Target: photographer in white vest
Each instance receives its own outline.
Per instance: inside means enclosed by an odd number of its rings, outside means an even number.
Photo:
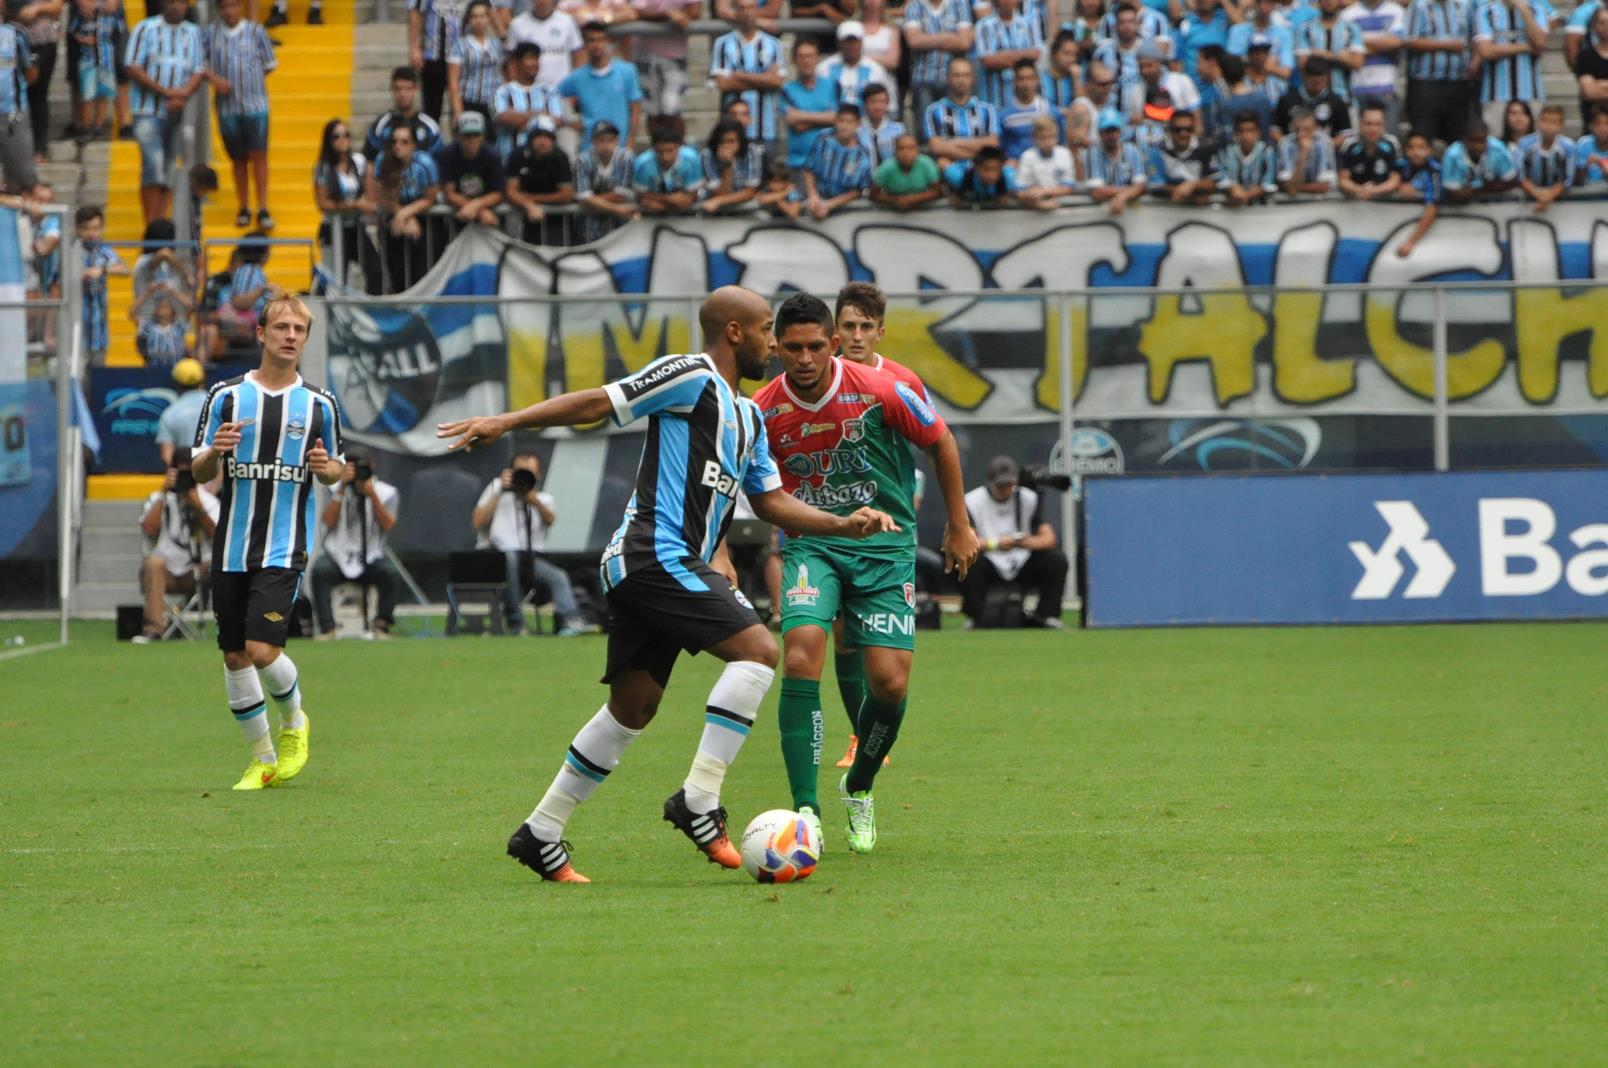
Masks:
[[[203,486],[197,484],[191,472],[191,453],[188,447],[174,447],[161,489],[149,495],[139,524],[150,545],[139,574],[145,604],[143,632],[131,640],[137,645],[160,640],[164,631],[166,594],[194,592],[197,582],[204,581],[210,564],[212,544],[220,507],[218,499]]]
[[[566,573],[539,554],[545,547],[547,533],[556,520],[556,499],[540,490],[541,465],[536,453],[520,452],[512,458],[511,465],[487,485],[472,514],[472,524],[485,542],[505,556],[507,580],[503,591],[505,622],[511,633],[521,633],[524,623],[522,604],[526,592],[538,583],[550,591],[559,636],[567,637],[591,632],[581,623],[571,583]]]
[[[374,476],[371,459],[349,451],[343,478],[330,488],[330,498],[320,517],[325,531],[322,554],[311,567],[314,608],[319,639],[334,639],[333,593],[337,586],[351,581],[377,590],[377,604],[370,630],[377,639],[389,637],[402,576],[384,554],[386,537],[398,521],[400,496],[395,486]]]
[[[1054,528],[1044,519],[1040,493],[1019,485],[1020,469],[1012,458],[998,455],[988,464],[986,484],[965,494],[966,508],[984,549],[963,582],[963,608],[970,625],[980,625],[991,588],[1019,580],[1027,593],[1036,590],[1039,596],[1036,618],[1029,616],[1028,625],[1057,629],[1064,627],[1060,615],[1068,569],[1068,560],[1058,546]]]

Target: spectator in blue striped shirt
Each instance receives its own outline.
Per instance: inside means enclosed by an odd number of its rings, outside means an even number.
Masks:
[[[418,73],[410,67],[402,66],[392,69],[390,86],[393,108],[379,116],[371,123],[365,137],[366,157],[371,163],[378,160],[385,150],[391,129],[399,125],[408,127],[412,132],[414,143],[422,151],[432,151],[440,141],[441,135],[438,123],[418,110]]]
[[[839,104],[835,118],[833,136],[819,139],[812,148],[803,171],[803,179],[806,207],[815,219],[823,220],[840,208],[865,196],[871,184],[872,172],[869,155],[860,142],[860,113],[857,104]]]
[[[24,31],[19,25],[0,23],[0,165],[7,189],[20,196],[32,188],[36,180],[35,160],[28,85],[34,74],[34,60]]]
[[[861,97],[863,116],[860,133],[861,141],[868,151],[872,162],[873,175],[882,162],[894,156],[898,139],[908,131],[903,123],[890,116],[889,92],[882,86],[873,84],[865,89]]]
[[[1562,135],[1564,124],[1564,110],[1561,105],[1543,106],[1537,123],[1538,131],[1522,143],[1519,164],[1520,187],[1534,202],[1534,213],[1544,213],[1552,203],[1564,195],[1576,182],[1576,147],[1573,140]]]
[[[864,28],[862,23],[851,19],[840,24],[837,30],[838,54],[823,60],[820,69],[820,76],[835,82],[838,86],[840,102],[858,104],[864,109],[862,94],[873,85],[880,86],[893,102],[891,110],[898,114],[896,79],[880,64],[864,56]]]
[[[1067,113],[1080,94],[1079,49],[1076,37],[1071,31],[1061,30],[1054,37],[1048,51],[1048,62],[1041,75],[1041,93],[1053,107],[1063,138],[1067,129]]]
[[[1518,169],[1508,145],[1491,136],[1483,119],[1474,117],[1470,122],[1463,140],[1448,146],[1442,158],[1442,190],[1447,203],[1468,203],[1476,197],[1489,197],[1509,191],[1518,184]]]
[[[540,47],[530,42],[522,42],[513,49],[511,60],[513,79],[501,85],[494,93],[492,109],[494,121],[498,134],[498,150],[505,163],[511,161],[526,145],[529,131],[543,116],[561,123],[564,119],[562,100],[554,89],[538,79],[541,56]]]
[[[242,0],[216,0],[220,22],[212,25],[206,38],[208,74],[215,96],[214,104],[220,135],[232,164],[238,207],[235,226],[244,230],[251,222],[249,207],[250,180],[254,177],[257,188],[257,228],[271,232],[275,224],[268,208],[268,173],[269,107],[265,77],[277,67],[273,48],[261,24],[244,19]]]
[[[162,0],[162,15],[141,21],[134,30],[127,45],[126,69],[133,86],[134,133],[141,150],[141,202],[145,221],[171,216],[171,188],[169,172],[177,152],[177,142],[186,105],[205,80],[205,48],[199,27],[185,20],[187,0]]]
[[[701,212],[712,213],[748,203],[756,196],[765,176],[765,158],[762,144],[748,140],[745,126],[735,121],[724,118],[714,127],[700,156],[704,182],[704,195],[698,206]]]
[[[995,0],[995,12],[979,20],[975,27],[975,57],[981,68],[980,96],[996,108],[1004,107],[1013,95],[1014,72],[1018,63],[1023,60],[1036,64],[1044,45],[1043,31],[1039,23],[1019,13],[1017,0]]]
[[[83,270],[81,291],[83,340],[89,363],[93,366],[104,366],[109,345],[108,286],[106,278],[111,275],[127,276],[130,271],[116,253],[104,244],[104,214],[98,206],[82,206],[75,214],[76,235],[82,249]]]
[[[1145,162],[1138,148],[1123,138],[1125,124],[1122,114],[1116,109],[1103,110],[1098,120],[1098,143],[1086,149],[1083,171],[1084,185],[1094,202],[1107,204],[1112,215],[1122,215],[1127,204],[1141,197],[1146,187]]]
[[[376,166],[371,167],[366,179],[369,199],[379,208],[382,258],[387,274],[385,292],[399,293],[424,277],[429,263],[424,214],[436,203],[439,188],[439,173],[431,156],[417,146],[410,126],[400,125],[390,129],[387,147]]]
[[[502,81],[504,54],[502,43],[492,31],[491,7],[487,0],[472,0],[465,15],[465,28],[447,57],[448,91],[455,116],[470,111],[478,111],[490,122],[493,115],[494,96]]]
[[[1147,167],[1149,191],[1155,196],[1164,197],[1174,204],[1203,204],[1209,201],[1216,188],[1218,178],[1214,153],[1197,136],[1199,126],[1197,116],[1188,111],[1176,111],[1168,119],[1166,139],[1151,149]]]
[[[1413,0],[1408,8],[1405,48],[1407,55],[1407,117],[1412,128],[1428,133],[1433,139],[1449,143],[1461,138],[1472,109],[1473,97],[1469,80],[1469,41],[1473,32],[1471,0]]]
[[[447,61],[462,32],[469,0],[408,0],[408,37],[410,66],[421,73],[423,84],[423,113],[436,121],[440,118],[448,82]]]
[[[179,360],[189,354],[184,324],[179,321],[171,298],[164,296],[156,299],[150,315],[140,321],[136,334],[136,349],[148,367],[170,369]]]
[[[703,188],[703,170],[699,153],[683,143],[679,130],[680,123],[677,117],[662,117],[652,124],[652,147],[638,155],[634,164],[632,185],[642,214],[685,213],[694,206]]]
[[[1124,0],[1108,18],[1113,19],[1114,35],[1101,41],[1093,53],[1093,61],[1102,64],[1111,71],[1117,80],[1119,94],[1142,80],[1139,70],[1139,51],[1148,41],[1139,32],[1139,10],[1130,0]],[[1158,43],[1158,55],[1165,59],[1166,52]]]
[[[1298,66],[1304,67],[1310,58],[1323,58],[1329,65],[1331,90],[1345,101],[1351,102],[1350,75],[1362,66],[1366,55],[1362,33],[1357,23],[1340,17],[1346,0],[1318,0],[1318,15],[1302,22],[1295,29],[1295,55]]]
[[[1316,117],[1305,108],[1294,111],[1291,117],[1292,133],[1279,142],[1279,180],[1285,193],[1292,195],[1321,195],[1333,191],[1337,179],[1335,154],[1331,141],[1319,132]]]
[[[974,71],[971,61],[959,55],[950,60],[948,75],[948,95],[930,104],[922,118],[927,151],[936,158],[941,169],[952,161],[972,159],[983,147],[998,147],[1000,126],[997,112],[992,106],[973,95]]]
[[[1415,131],[1407,136],[1404,146],[1404,160],[1401,168],[1402,182],[1395,191],[1395,200],[1424,204],[1424,209],[1409,236],[1397,246],[1396,255],[1401,258],[1407,257],[1427,233],[1436,219],[1441,198],[1440,165],[1434,158],[1432,143],[1426,134]]]
[[[910,93],[911,114],[921,131],[921,139],[925,147],[927,136],[922,118],[933,104],[947,92],[949,65],[953,59],[970,55],[974,39],[972,9],[968,0],[909,0],[904,11],[904,38],[911,52]]]
[[[584,243],[599,240],[621,223],[639,217],[632,188],[634,157],[630,151],[620,144],[619,131],[612,123],[603,122],[594,127],[591,146],[578,157],[574,173],[574,198],[583,211],[581,238]]]
[[[973,160],[957,160],[943,169],[943,176],[950,193],[951,205],[957,207],[972,205],[1003,207],[1008,206],[1016,186],[1015,169],[1006,162],[1002,148],[988,146],[979,150]]]
[[[733,13],[736,29],[716,39],[711,49],[710,77],[722,93],[721,102],[722,111],[736,97],[747,102],[750,111],[749,137],[778,150],[783,134],[778,115],[782,87],[787,80],[781,41],[758,28],[755,0],[734,0]]]
[[[1234,119],[1234,137],[1232,142],[1221,149],[1218,155],[1217,164],[1226,201],[1231,207],[1263,202],[1278,190],[1276,150],[1273,145],[1263,139],[1257,117],[1250,113],[1241,113]]]
[[[1012,94],[1003,107],[999,108],[1001,146],[1013,164],[1033,145],[1036,120],[1041,117],[1055,118],[1055,111],[1039,91],[1041,84],[1039,73],[1033,61],[1025,58],[1019,61],[1013,72],[1014,82]]]
[[[1583,186],[1602,185],[1608,178],[1608,106],[1598,105],[1588,116],[1588,132],[1576,140],[1576,166],[1577,182]]]
[[[1173,45],[1169,20],[1170,12],[1164,13],[1147,4],[1142,4],[1135,0],[1121,0],[1100,19],[1095,32],[1098,43],[1116,42],[1125,50],[1128,46],[1129,38],[1123,28],[1125,10],[1133,12],[1133,33],[1138,42],[1156,41],[1164,56],[1171,56]]]
[[[74,119],[76,136],[81,140],[88,140],[100,133],[111,119],[111,103],[117,95],[116,19],[103,14],[103,0],[75,0],[68,24],[69,53],[74,59],[70,71],[77,102]]]
[[[1549,27],[1532,7],[1531,0],[1485,0],[1477,9],[1475,17],[1474,49],[1481,61],[1479,99],[1486,129],[1501,129],[1506,104],[1512,100],[1524,100],[1531,104],[1532,112],[1545,101],[1540,58],[1545,52]]]

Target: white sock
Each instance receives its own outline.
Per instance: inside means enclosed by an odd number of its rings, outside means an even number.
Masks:
[[[264,688],[273,700],[280,715],[282,729],[300,729],[306,722],[302,712],[298,670],[286,653],[282,653],[266,667],[258,670]]]
[[[706,712],[706,723],[698,750],[684,784],[685,796],[689,809],[695,813],[708,813],[719,806],[719,795],[726,770],[735,759],[752,727],[759,707],[774,679],[774,670],[754,662],[737,661],[728,664],[710,694]]]
[[[551,842],[560,840],[568,820],[576,807],[588,798],[617,766],[625,751],[640,735],[641,731],[626,728],[618,722],[605,704],[577,734],[553,783],[526,822],[538,839]]]
[[[237,671],[225,668],[226,691],[234,718],[240,726],[255,759],[267,764],[276,764],[277,760],[269,730],[266,705],[256,671],[248,667]]]

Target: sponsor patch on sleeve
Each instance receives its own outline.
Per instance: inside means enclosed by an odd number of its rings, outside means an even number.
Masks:
[[[902,381],[897,381],[894,387],[897,394],[920,424],[924,426],[931,426],[936,422],[937,416],[933,407],[906,384]]]

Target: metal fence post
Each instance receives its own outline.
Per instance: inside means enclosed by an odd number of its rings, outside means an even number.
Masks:
[[[1447,356],[1448,352],[1445,287],[1437,286],[1434,292],[1433,350],[1434,366],[1434,401],[1433,430],[1435,471],[1443,472],[1449,470],[1449,412]]]
[[[1073,328],[1072,319],[1073,297],[1068,291],[1058,294],[1059,306],[1059,362],[1060,366],[1059,427],[1059,444],[1062,463],[1070,474],[1072,467],[1071,440],[1074,423],[1075,393],[1073,375]],[[1064,547],[1069,560],[1076,561],[1078,544],[1076,522],[1077,492],[1069,491],[1061,494],[1061,516]],[[1082,590],[1075,593],[1080,603]],[[1074,489],[1081,489],[1080,483],[1074,482]],[[1076,589],[1075,571],[1072,588]]]
[[[76,512],[74,497],[79,491],[72,430],[72,395],[82,356],[82,317],[74,311],[81,306],[82,253],[76,239],[61,242],[61,301],[58,311],[56,366],[56,404],[58,557],[59,640],[64,644],[68,642],[76,543],[74,524]]]

